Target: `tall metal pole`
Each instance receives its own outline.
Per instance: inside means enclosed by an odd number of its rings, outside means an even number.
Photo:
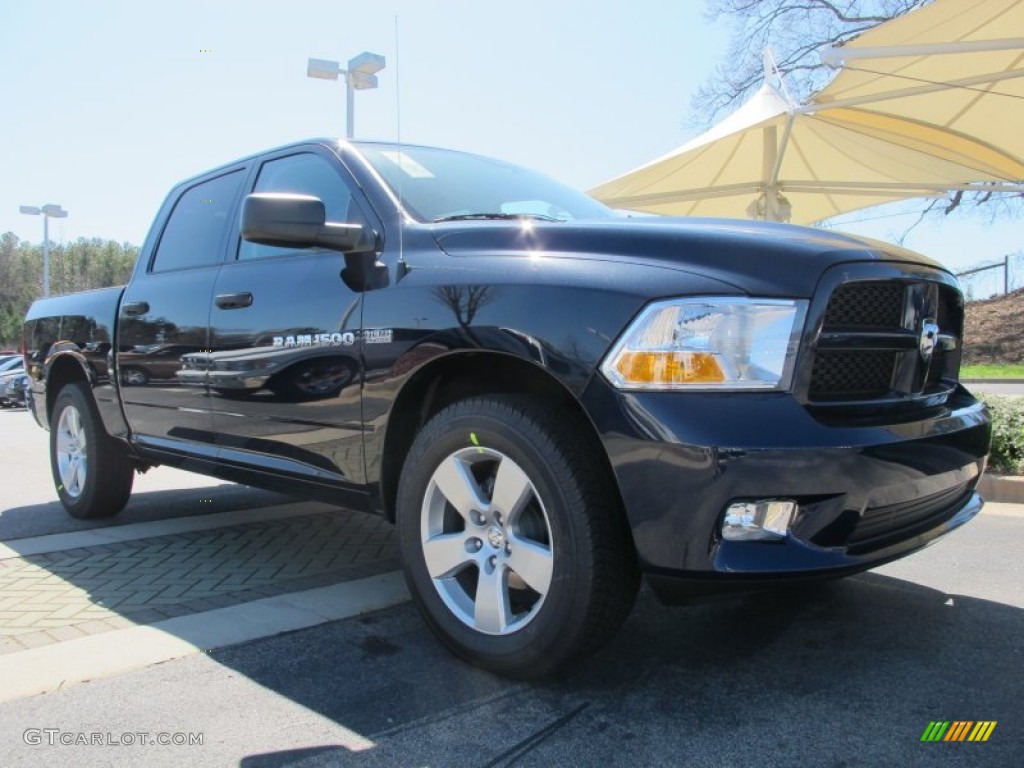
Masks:
[[[351,73],[346,71],[344,74],[346,89],[346,138],[350,140],[354,137],[354,87]]]
[[[43,268],[43,297],[50,297],[50,261],[48,231],[48,223],[49,215],[43,212],[44,228],[44,235]]]

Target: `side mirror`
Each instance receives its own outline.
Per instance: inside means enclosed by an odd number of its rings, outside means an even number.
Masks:
[[[247,196],[243,202],[241,218],[241,235],[244,240],[271,246],[299,248],[321,247],[346,253],[359,253],[376,251],[377,241],[376,233],[358,224],[326,222],[325,206],[319,198],[309,195],[282,193],[255,193]]]

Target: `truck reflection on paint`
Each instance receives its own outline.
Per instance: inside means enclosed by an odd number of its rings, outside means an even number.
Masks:
[[[252,395],[265,389],[284,399],[298,401],[334,397],[357,375],[358,362],[354,356],[339,352],[337,347],[294,346],[290,347],[272,345],[214,352],[196,352],[182,356],[182,368],[176,373],[179,383],[188,386],[208,386],[213,393],[228,397]]]

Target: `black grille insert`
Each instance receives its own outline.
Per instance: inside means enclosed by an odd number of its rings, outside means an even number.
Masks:
[[[810,395],[813,400],[854,397],[853,398],[883,397],[890,390],[897,353],[890,351],[861,351],[839,352],[827,351],[817,353],[813,368]]]
[[[905,288],[904,283],[873,281],[843,285],[834,292],[829,302],[824,322],[825,327],[836,328],[854,328],[875,327],[898,328],[902,325]]]

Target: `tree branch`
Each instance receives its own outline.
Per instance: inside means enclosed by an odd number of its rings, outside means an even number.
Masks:
[[[854,23],[873,22],[875,24],[890,20],[890,16],[879,15],[867,16],[848,16],[838,9],[833,3],[826,0],[810,0],[814,6],[828,10],[840,21],[846,23]]]

